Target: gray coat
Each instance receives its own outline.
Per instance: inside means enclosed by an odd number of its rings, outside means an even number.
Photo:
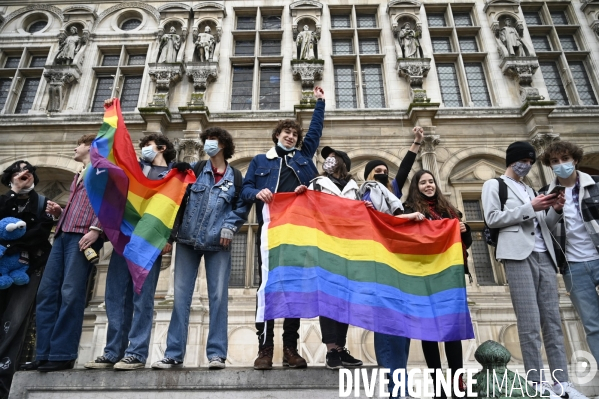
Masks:
[[[518,184],[503,174],[501,177],[508,186],[508,197],[502,212],[499,196],[499,183],[494,179],[486,181],[483,186],[482,195],[485,221],[490,228],[500,228],[497,241],[496,258],[502,260],[522,260],[530,256],[534,249],[535,243],[535,227],[533,218],[537,218],[545,244],[557,271],[557,263],[550,232],[555,226],[562,216],[550,208],[548,212],[543,211],[535,212],[532,205]],[[535,198],[535,193],[530,186],[525,186],[531,198]]]

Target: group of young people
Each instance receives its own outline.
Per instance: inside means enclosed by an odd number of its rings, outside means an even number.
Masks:
[[[402,189],[412,168],[423,137],[423,128],[413,128],[414,141],[392,180],[387,163],[377,159],[367,162],[361,187],[351,173],[351,160],[345,151],[325,146],[320,153],[324,162],[320,174],[313,160],[321,139],[324,121],[325,99],[323,88],[316,87],[313,94],[317,100],[307,135],[295,120],[281,120],[272,131],[273,148],[253,158],[244,179],[227,161],[236,152],[233,138],[226,130],[216,127],[205,129],[200,138],[209,159],[192,165],[175,161],[176,153],[168,137],[157,134],[145,136],[140,143],[141,152],[140,167],[147,178],[162,179],[172,168],[195,171],[196,181],[187,188],[171,236],[162,253],[170,252],[175,241],[174,302],[164,358],[152,364],[156,370],[183,366],[192,298],[200,261],[204,257],[209,303],[209,333],[205,347],[210,369],[224,369],[227,356],[228,283],[231,267],[231,243],[254,202],[259,223],[257,247],[263,223],[262,208],[273,200],[274,193],[316,191],[363,202],[366,207],[415,222],[448,218],[461,219],[461,213],[442,193],[432,172],[425,170],[416,171],[410,183],[406,200],[402,205]],[[498,228],[497,257],[505,263],[528,380],[541,383],[537,370],[542,369],[540,327],[556,385],[537,384],[540,393],[577,399],[585,398],[569,382],[559,313],[556,271],[561,270],[575,306],[582,320],[593,355],[599,360],[599,298],[594,288],[599,284],[599,186],[596,179],[575,169],[582,159],[582,150],[573,144],[559,141],[544,151],[543,163],[553,167],[558,179],[538,194],[522,181],[536,160],[535,148],[525,142],[515,142],[506,149],[506,174],[483,185],[483,208],[488,227]],[[86,248],[100,249],[104,238],[102,227],[92,209],[79,173],[75,175],[65,209],[32,190],[38,179],[34,167],[25,161],[17,161],[3,172],[2,181],[11,190],[0,198],[0,217],[14,215],[27,222],[27,235],[13,246],[15,251],[29,251],[30,270],[39,277],[26,286],[16,286],[1,295],[8,297],[1,318],[13,318],[13,326],[0,342],[0,356],[8,351],[7,341],[16,344],[36,301],[36,361],[22,365],[23,370],[56,371],[74,367],[82,329],[87,281],[94,264],[83,255]],[[152,325],[154,297],[160,271],[161,257],[156,260],[139,294],[135,292],[125,259],[113,252],[108,269],[105,300],[108,323],[106,347],[102,356],[84,365],[90,369],[130,370],[146,367]],[[320,316],[322,342],[327,346],[326,367],[332,369],[361,366],[363,361],[354,358],[346,348],[348,325]],[[392,371],[407,368],[410,338],[374,333],[375,352],[379,365]],[[305,369],[307,362],[297,351],[300,319],[283,320],[283,366]],[[274,320],[256,324],[259,351],[253,368],[266,371],[273,366]],[[461,341],[444,342],[449,368],[455,372],[463,366]],[[423,341],[422,346],[428,368],[442,368],[438,343]],[[93,135],[82,136],[77,144],[74,159],[88,166]],[[460,222],[465,271],[469,276],[467,257],[472,238],[468,224]],[[58,221],[52,247],[45,245],[54,222]],[[507,200],[500,200],[501,184],[507,185]],[[553,249],[552,235],[556,237],[560,252]],[[13,372],[19,353],[12,353]],[[556,183],[563,189],[553,194]]]

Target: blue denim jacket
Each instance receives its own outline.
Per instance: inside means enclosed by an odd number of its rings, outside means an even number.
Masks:
[[[243,200],[247,202],[256,203],[256,210],[259,222],[262,223],[262,215],[263,201],[256,200],[256,196],[262,189],[267,188],[274,194],[277,190],[279,180],[281,164],[283,160],[278,156],[274,147],[265,154],[259,154],[252,159],[244,179],[241,196]],[[296,150],[292,158],[288,163],[295,171],[300,180],[301,184],[308,186],[311,180],[317,176],[318,172],[316,167],[312,159],[319,145],[320,139],[322,135],[324,116],[325,102],[318,100],[316,104],[310,125],[307,133],[304,138],[301,150]]]
[[[236,207],[233,211],[233,200],[235,195],[234,176],[232,168],[228,165],[222,179],[215,185],[211,162],[208,161],[194,183],[190,187],[189,197],[177,236],[177,242],[193,246],[195,250],[212,251],[218,251],[229,250],[230,247],[226,249],[220,245],[220,235],[222,227],[237,232],[247,219],[248,205],[238,196]]]

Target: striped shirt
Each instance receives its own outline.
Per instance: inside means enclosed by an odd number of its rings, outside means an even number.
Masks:
[[[101,228],[100,223],[93,210],[89,201],[82,179],[79,179],[80,174],[76,174],[70,189],[71,193],[67,204],[62,213],[56,229],[57,234],[61,231],[65,232],[87,234],[91,225]]]

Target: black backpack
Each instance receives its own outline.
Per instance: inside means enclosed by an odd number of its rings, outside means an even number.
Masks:
[[[232,204],[233,210],[237,210],[237,202],[241,192],[243,181],[243,177],[241,173],[238,169],[232,167],[234,174],[234,181],[235,193]],[[193,169],[196,179],[199,174],[204,168],[207,162],[205,159],[201,161],[196,163]]]
[[[483,234],[485,238],[487,244],[496,247],[499,232],[500,228],[490,228],[485,221],[484,224]],[[504,210],[504,206],[507,200],[508,194],[508,188],[506,182],[501,178],[494,179],[497,180],[499,185],[499,193],[498,191],[501,207],[502,212]]]

